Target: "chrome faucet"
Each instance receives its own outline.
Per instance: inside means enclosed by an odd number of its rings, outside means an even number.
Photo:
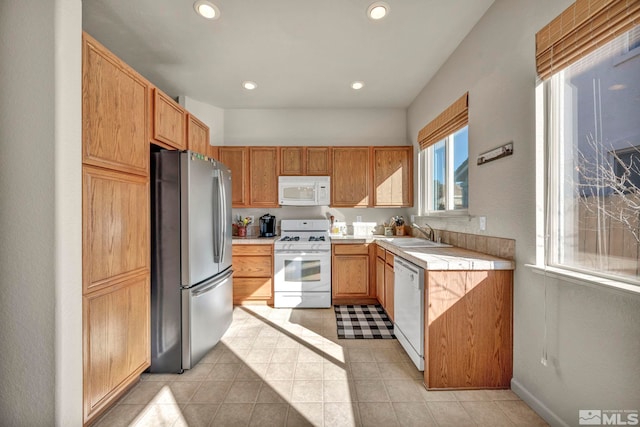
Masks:
[[[414,227],[425,236],[427,240],[435,241],[435,233],[431,226],[430,226],[426,223],[423,225],[429,229],[428,233],[427,231],[426,231],[421,227],[415,223],[412,223],[413,228]]]

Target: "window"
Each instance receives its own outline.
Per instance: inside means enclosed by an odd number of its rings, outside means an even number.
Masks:
[[[554,74],[544,82],[547,99],[544,103],[548,122],[547,160],[548,178],[547,186],[546,249],[547,264],[640,285],[640,78],[640,55],[621,62],[617,59],[630,49],[630,40],[636,40],[640,27],[635,27]]]
[[[420,154],[421,208],[422,214],[427,214],[431,212],[464,210],[468,208],[468,125],[422,150]]]
[[[418,140],[421,150],[419,154],[419,187],[420,215],[441,212],[459,212],[468,209],[468,100],[469,96],[468,91],[419,131]]]

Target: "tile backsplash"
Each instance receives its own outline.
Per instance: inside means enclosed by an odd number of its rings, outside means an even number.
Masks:
[[[436,236],[436,241],[439,237],[442,243],[450,244],[454,246],[483,253],[502,258],[511,260],[515,260],[515,240],[511,239],[466,233],[444,230],[434,229]],[[421,237],[420,233],[412,229],[414,236]]]

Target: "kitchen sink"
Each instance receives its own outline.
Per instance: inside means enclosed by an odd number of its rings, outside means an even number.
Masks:
[[[381,240],[385,241],[401,248],[425,248],[452,247],[452,245],[434,242],[429,240],[418,238],[386,238]]]

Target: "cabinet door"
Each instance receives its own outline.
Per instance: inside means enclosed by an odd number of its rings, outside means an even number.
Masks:
[[[180,150],[185,150],[187,146],[185,138],[186,134],[186,112],[182,107],[158,89],[154,88],[154,109],[153,132],[153,139],[160,142]]]
[[[232,207],[246,207],[248,204],[248,187],[247,183],[248,167],[248,151],[247,147],[219,147],[219,160],[231,170],[232,178]]]
[[[83,293],[112,285],[133,276],[150,272],[150,239],[149,186],[147,178],[83,165]]]
[[[281,162],[280,175],[305,175],[304,162],[304,147],[280,147],[281,157]]]
[[[209,156],[209,127],[194,116],[190,114],[188,115],[187,138],[187,143],[188,149],[197,153],[204,155]]]
[[[400,146],[398,147],[373,147],[373,205],[377,207],[408,207],[413,205],[413,146]]]
[[[83,354],[84,410],[85,422],[111,403],[113,399],[133,383],[150,364],[150,283],[148,275],[138,276],[114,286],[83,296]]]
[[[365,207],[369,205],[369,147],[333,147],[332,152],[332,181],[331,186],[332,200],[331,205],[335,207]]]
[[[394,320],[394,278],[395,278],[393,265],[385,264],[385,310],[392,321]]]
[[[305,161],[306,169],[305,175],[323,176],[331,174],[331,168],[330,147],[307,147],[306,151]]]
[[[207,156],[214,159],[219,160],[219,148],[221,147],[208,145],[207,148]]]
[[[149,95],[149,86],[148,82],[91,37],[83,32],[83,90],[82,94],[83,112],[83,163],[90,164],[136,174],[147,175],[149,168]]]
[[[334,256],[332,262],[332,281],[333,295],[336,297],[365,297],[369,296],[369,256],[353,255],[355,256]]]
[[[250,190],[250,201],[249,205],[253,207],[278,207],[278,181],[279,159],[279,152],[278,147],[249,147],[250,158],[249,163],[250,170],[249,174]]]
[[[385,297],[385,266],[386,264],[384,260],[376,256],[375,266],[376,264],[376,292],[377,298],[380,304],[384,307],[386,302]]]

